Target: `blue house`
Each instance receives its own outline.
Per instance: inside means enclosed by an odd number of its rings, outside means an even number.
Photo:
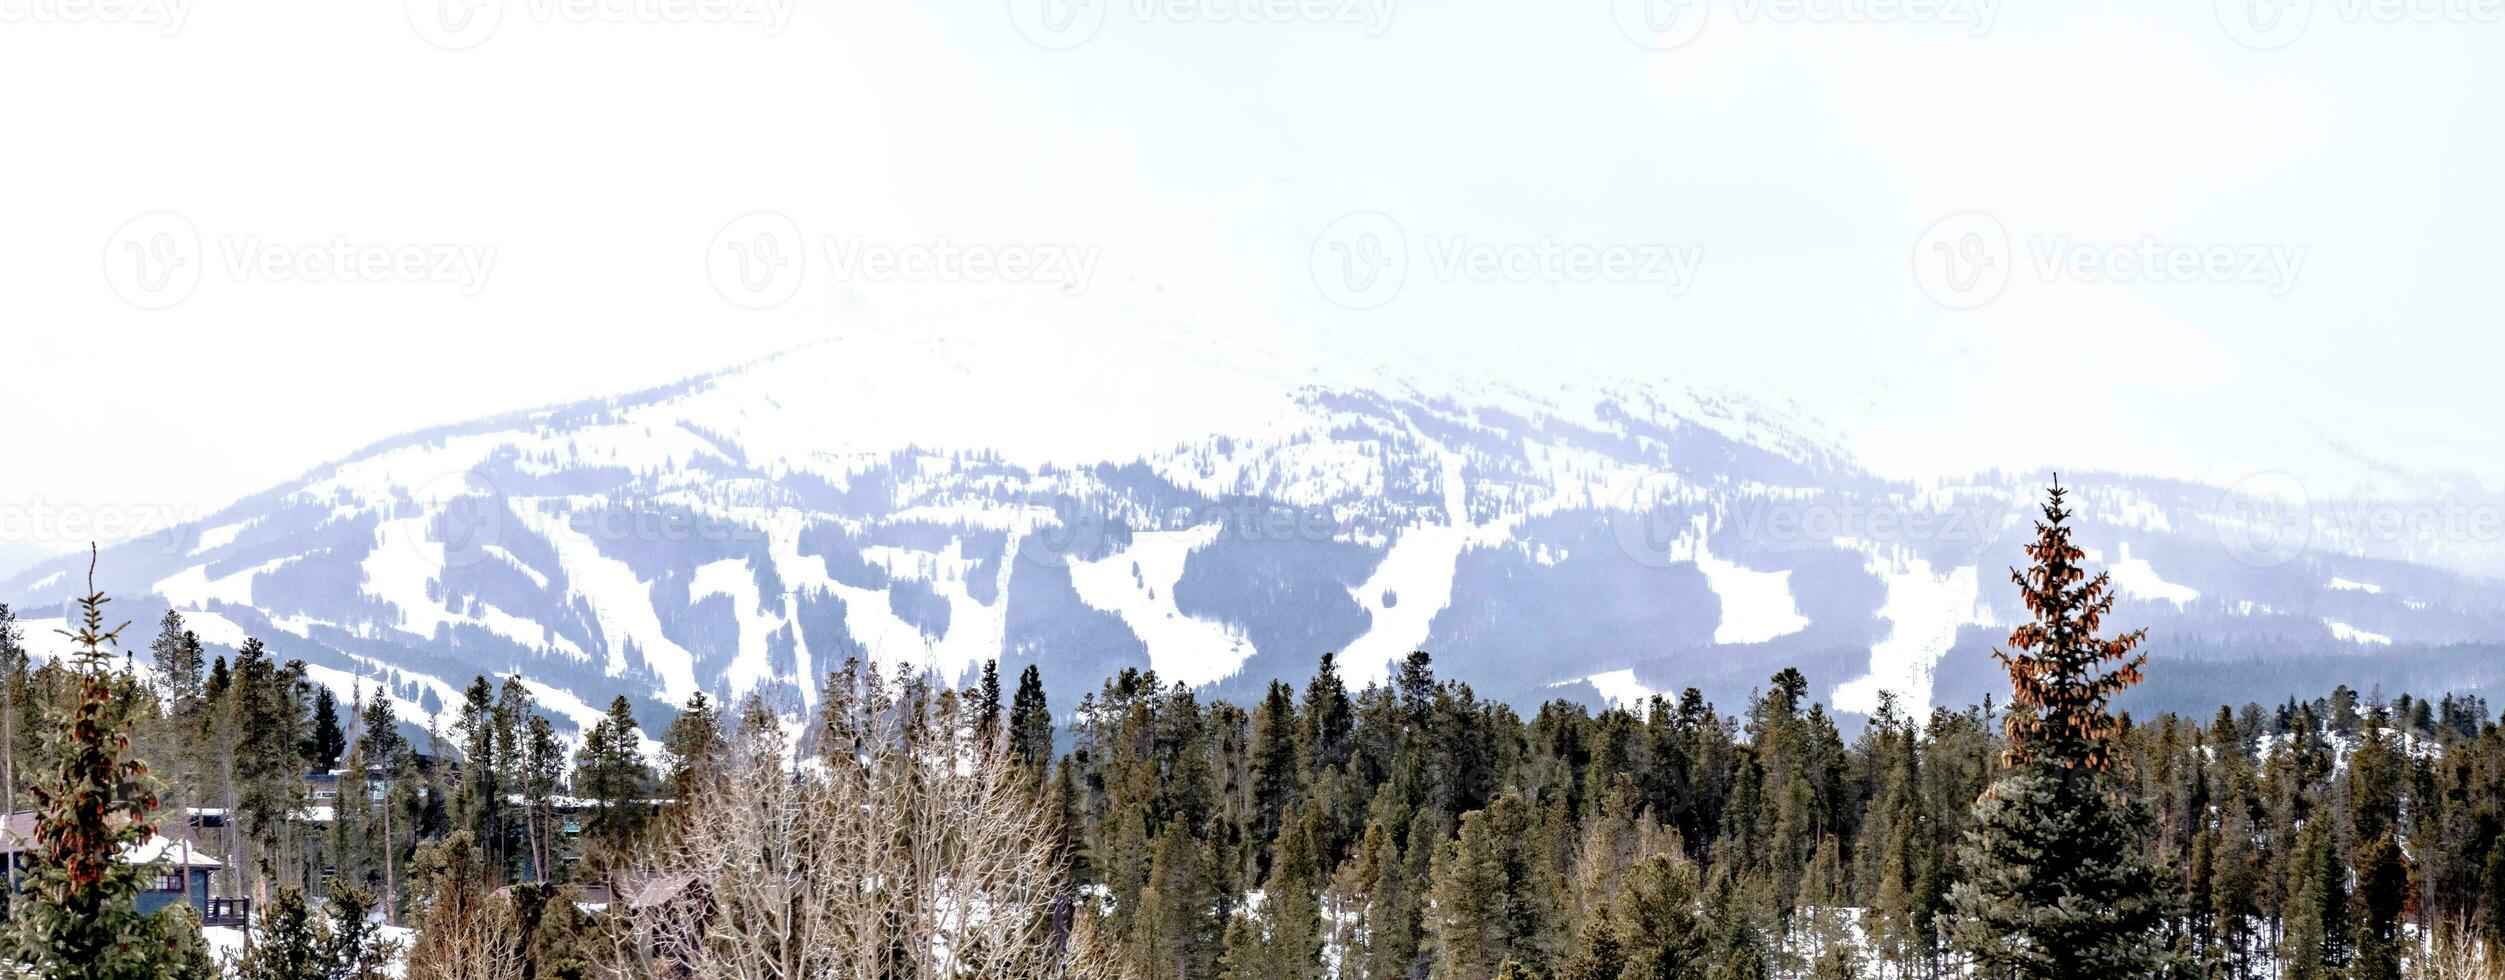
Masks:
[[[223,866],[221,860],[196,850],[188,841],[171,840],[160,835],[126,852],[121,859],[129,864],[157,864],[158,872],[151,887],[137,898],[136,907],[142,914],[152,914],[178,902],[191,902],[207,920],[215,910],[224,918],[235,917],[231,902],[211,900],[209,893],[210,875]],[[0,855],[6,855],[7,866],[15,871],[27,861],[22,852],[33,845],[36,814],[28,811],[10,814],[4,831],[0,831]]]

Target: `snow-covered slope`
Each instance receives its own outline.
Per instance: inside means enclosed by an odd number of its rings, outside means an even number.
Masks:
[[[172,605],[219,647],[256,635],[340,688],[383,688],[415,710],[437,710],[472,674],[517,671],[584,713],[622,693],[651,709],[701,690],[809,705],[822,674],[854,656],[963,681],[986,659],[1038,664],[1065,703],[1123,666],[1235,694],[1273,676],[1302,676],[1328,650],[1362,683],[1419,647],[1491,696],[1527,701],[1562,693],[1596,702],[1694,686],[1728,700],[1785,665],[1803,666],[1841,708],[1866,712],[1888,691],[1909,705],[1964,701],[1990,686],[1985,652],[2020,615],[2004,583],[2030,525],[2035,474],[1921,488],[1870,478],[1810,424],[1741,396],[1665,381],[1611,379],[1525,390],[1466,376],[1343,366],[1327,372],[1159,347],[1075,348],[1042,332],[1005,332],[978,343],[866,332],[653,391],[446,428],[393,440],[175,532],[108,551],[101,581],[135,615]],[[2192,663],[2176,675],[2226,684],[2240,658],[2283,656],[2314,671],[2410,669],[2463,685],[2485,683],[2499,658],[2448,646],[2505,641],[2505,612],[2491,586],[2326,530],[2286,557],[2239,546],[2256,529],[2230,493],[2181,483],[2073,475],[2084,511],[2080,540],[2112,559],[2126,621],[2148,625]],[[55,616],[79,570],[56,560],[0,584],[32,621]]]

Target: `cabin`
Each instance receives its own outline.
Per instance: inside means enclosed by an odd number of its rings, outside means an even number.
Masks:
[[[136,865],[157,864],[160,871],[135,901],[138,912],[152,914],[180,902],[189,902],[198,910],[207,924],[233,924],[222,920],[240,919],[245,914],[234,901],[210,899],[210,876],[223,866],[221,861],[194,848],[188,840],[178,841],[159,835],[121,855],[121,861]],[[0,850],[11,873],[10,887],[15,888],[16,873],[27,865],[34,842],[36,814],[30,810],[10,814],[0,835]]]

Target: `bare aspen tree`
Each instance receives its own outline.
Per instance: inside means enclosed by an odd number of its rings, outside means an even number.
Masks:
[[[754,980],[813,978],[910,978],[914,980],[1121,980],[1116,958],[1104,954],[1084,918],[1067,945],[1055,938],[1050,919],[1068,884],[1056,854],[1057,812],[1044,804],[1030,771],[1013,763],[999,734],[985,730],[955,696],[914,680],[889,687],[875,673],[850,667],[831,678],[816,733],[817,755],[791,762],[779,721],[760,709],[746,712],[720,777],[695,782],[673,819],[635,861],[636,882],[612,904],[600,965],[611,978],[696,977]]]

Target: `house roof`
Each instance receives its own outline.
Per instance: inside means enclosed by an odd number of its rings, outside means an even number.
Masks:
[[[149,840],[126,850],[119,858],[126,863],[140,865],[164,862],[174,867],[215,869],[223,867],[222,861],[197,850],[187,841],[171,840],[161,835],[151,835]],[[11,855],[30,848],[35,838],[36,814],[32,811],[21,811],[8,815],[4,829],[0,829],[0,854]]]

